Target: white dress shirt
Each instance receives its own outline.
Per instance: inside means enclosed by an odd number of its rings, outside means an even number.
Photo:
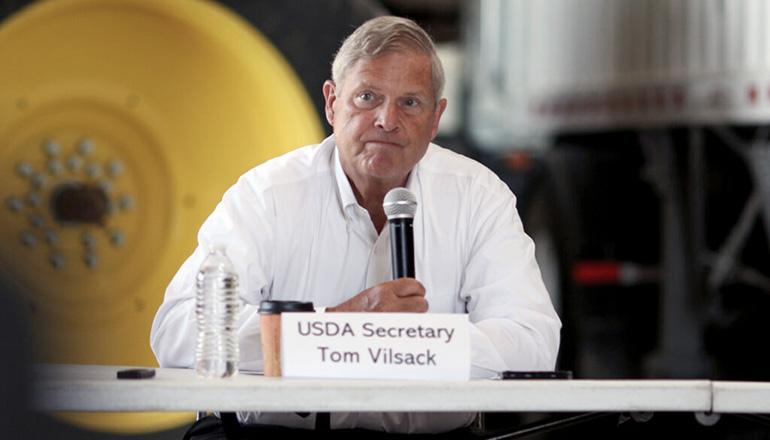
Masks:
[[[195,276],[211,244],[223,244],[239,275],[242,304],[239,320],[240,369],[258,369],[262,367],[258,305],[264,299],[311,301],[318,307],[336,306],[369,287],[392,278],[388,227],[377,233],[367,211],[357,203],[350,184],[341,167],[333,135],[320,144],[304,147],[250,169],[231,187],[198,232],[198,246],[170,282],[151,329],[151,345],[161,367],[194,367],[196,324],[194,312]],[[414,222],[414,248],[416,277],[425,287],[429,313],[469,313],[471,344],[471,369],[473,377],[487,377],[501,370],[547,370],[555,368],[561,323],[552,306],[534,256],[534,243],[524,232],[512,192],[498,177],[479,163],[431,143],[425,155],[410,174],[407,185],[419,201]],[[473,414],[423,413],[332,413],[331,429],[361,428],[399,432],[439,432],[470,424]],[[242,422],[313,428],[315,419],[294,414],[239,413]]]

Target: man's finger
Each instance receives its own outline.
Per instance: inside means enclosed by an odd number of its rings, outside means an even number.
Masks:
[[[406,312],[423,313],[427,312],[428,308],[428,302],[422,297],[414,296],[412,297],[405,298],[398,303],[402,307],[401,312]]]
[[[420,282],[412,278],[401,278],[390,282],[394,295],[401,297],[418,296],[425,297],[425,288]]]

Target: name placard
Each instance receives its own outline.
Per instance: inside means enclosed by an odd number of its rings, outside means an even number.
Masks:
[[[281,320],[281,366],[284,377],[398,379],[446,380],[468,380],[470,372],[470,346],[467,314],[386,313],[283,313]]]

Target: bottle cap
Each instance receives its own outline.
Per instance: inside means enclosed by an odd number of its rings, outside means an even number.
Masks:
[[[278,314],[288,312],[314,312],[314,307],[312,302],[289,301],[267,300],[260,303],[259,312],[261,314]]]

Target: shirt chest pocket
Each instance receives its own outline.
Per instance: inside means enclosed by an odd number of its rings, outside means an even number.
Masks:
[[[416,257],[417,273],[417,278],[426,287],[426,298],[429,304],[429,312],[438,313],[465,313],[465,302],[460,298],[459,291],[461,286],[462,266],[456,249],[445,249],[437,248],[422,255],[418,253]]]

